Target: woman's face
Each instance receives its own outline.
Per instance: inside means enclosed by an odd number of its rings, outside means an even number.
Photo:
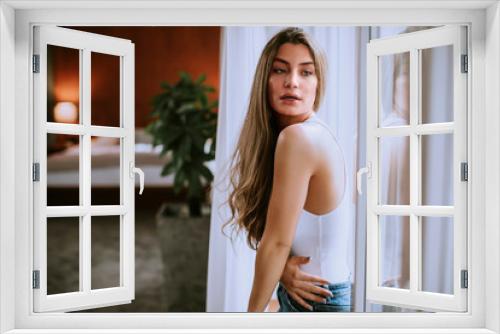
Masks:
[[[268,91],[268,100],[273,110],[278,113],[283,115],[292,116],[303,114],[312,111],[316,95],[318,81],[313,60],[308,48],[302,44],[285,43],[280,47],[272,65],[267,87]]]

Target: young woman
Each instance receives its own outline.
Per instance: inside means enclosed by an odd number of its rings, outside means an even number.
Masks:
[[[236,227],[247,231],[249,245],[257,250],[253,285],[248,308],[251,313],[264,311],[280,278],[282,282],[277,290],[281,311],[350,311],[350,275],[346,262],[346,251],[347,229],[346,224],[332,221],[332,213],[341,202],[345,188],[345,168],[342,153],[331,130],[315,114],[320,104],[325,85],[325,67],[324,58],[313,45],[310,39],[300,28],[287,28],[275,35],[265,46],[256,69],[247,114],[233,158],[231,174],[232,192],[229,198],[229,203],[232,213],[231,221]]]

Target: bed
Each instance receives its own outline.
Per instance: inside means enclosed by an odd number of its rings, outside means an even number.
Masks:
[[[118,139],[114,138],[109,138],[101,137],[92,139],[91,178],[92,187],[98,187],[107,188],[118,187],[120,174],[119,167],[120,147]],[[146,189],[153,187],[171,187],[173,184],[173,174],[166,177],[159,176],[163,167],[168,161],[168,155],[160,158],[159,154],[162,148],[158,146],[153,148],[150,137],[145,133],[143,129],[136,129],[135,160],[136,167],[141,168],[145,175],[144,185]],[[79,186],[79,145],[71,145],[64,150],[48,155],[47,164],[47,187],[60,188],[73,188]],[[215,161],[207,162],[207,167],[213,171]],[[137,177],[135,181],[138,188],[139,180]]]

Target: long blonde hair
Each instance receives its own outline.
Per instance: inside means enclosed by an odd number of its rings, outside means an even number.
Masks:
[[[323,55],[314,45],[310,38],[302,29],[293,27],[282,30],[269,40],[264,48],[257,65],[251,91],[248,109],[236,148],[232,156],[232,161],[230,173],[230,182],[233,189],[228,200],[231,211],[231,218],[224,226],[230,224],[238,231],[247,230],[247,242],[252,249],[256,249],[264,231],[267,211],[273,183],[274,153],[277,139],[279,132],[268,98],[267,86],[269,77],[274,59],[281,45],[288,43],[305,45],[309,50],[315,66],[315,73],[318,80],[315,100],[313,107],[315,112],[318,108],[324,93],[325,81],[325,59]]]

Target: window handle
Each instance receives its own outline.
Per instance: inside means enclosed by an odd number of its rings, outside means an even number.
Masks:
[[[360,195],[362,194],[362,178],[363,174],[367,174],[367,178],[371,178],[371,162],[368,162],[366,167],[360,168],[357,173],[357,190]]]
[[[138,174],[139,176],[139,180],[140,186],[139,195],[142,195],[144,188],[144,173],[141,169],[134,166],[134,162],[130,162],[130,176],[133,180],[135,178],[135,174]]]

